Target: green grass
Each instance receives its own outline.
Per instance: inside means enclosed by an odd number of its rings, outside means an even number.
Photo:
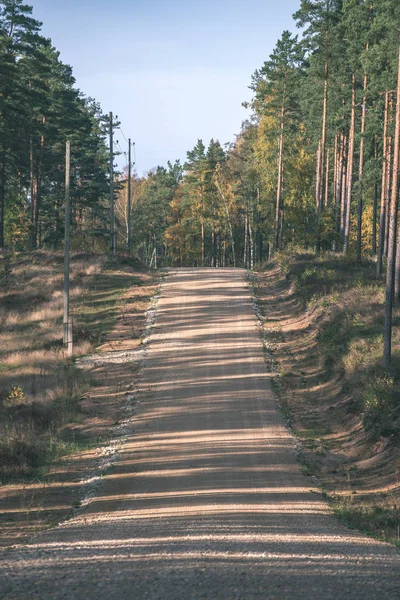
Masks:
[[[331,503],[334,513],[337,517],[351,528],[356,529],[370,536],[380,540],[389,542],[400,548],[400,508],[396,506],[390,508],[378,506],[367,507],[353,506],[351,504],[333,499]]]
[[[375,437],[400,434],[400,415],[397,410],[400,406],[400,315],[397,309],[394,313],[393,345],[394,357],[392,370],[389,374],[382,368],[384,312],[384,290],[383,281],[376,281],[375,264],[367,259],[361,267],[349,257],[327,254],[318,256],[304,252],[295,255],[281,254],[276,257],[287,278],[295,283],[296,297],[304,307],[318,311],[318,344],[323,357],[327,376],[339,375],[343,382],[343,390],[350,399],[349,406],[352,412],[360,415],[366,432]]]
[[[99,345],[116,324],[120,301],[123,294],[130,286],[134,285],[138,287],[144,284],[140,278],[123,272],[116,273],[112,271],[106,271],[94,276],[88,285],[88,289],[83,292],[76,303],[74,308],[75,322],[74,330],[75,338],[89,340],[95,345]]]
[[[293,430],[293,434],[297,437],[308,440],[314,440],[330,434],[331,430],[327,428],[311,428],[307,429],[297,429]]]
[[[34,401],[29,401],[20,387],[14,386],[10,393],[3,400],[0,413],[2,418],[3,434],[0,440],[0,482],[4,484],[10,481],[19,481],[23,479],[30,479],[37,476],[39,472],[65,452],[73,440],[65,437],[65,428],[69,423],[78,421],[81,411],[80,404],[84,393],[88,390],[89,383],[85,374],[77,369],[71,362],[66,362],[59,367],[63,371],[62,376],[63,387],[57,389],[51,397],[47,397],[45,401],[39,398]]]
[[[316,337],[318,346],[312,346],[319,373],[318,378],[311,383],[332,382],[332,403],[336,409],[334,418],[342,422],[347,442],[365,448],[366,457],[375,453],[375,443],[383,439],[388,452],[396,448],[400,440],[400,309],[396,306],[393,313],[393,360],[390,373],[382,367],[384,310],[384,281],[377,281],[374,262],[366,258],[361,268],[351,257],[326,254],[319,257],[307,252],[294,254],[284,253],[276,256],[269,269],[280,265],[282,276],[294,285],[290,288],[291,299],[297,300],[296,310],[301,314],[307,310],[307,336]],[[290,378],[296,369],[290,365],[288,377],[282,376],[281,387],[275,390],[290,416],[291,385],[297,385],[304,403],[304,425],[292,432],[303,442],[298,458],[306,475],[316,474],[324,484],[343,486],[346,491],[346,481],[342,481],[340,471],[337,478],[331,479],[329,473],[339,473],[335,468],[325,471],[318,455],[334,449],[342,453],[343,449],[334,438],[326,438],[331,432],[326,425],[319,426],[318,397],[307,389],[307,378],[303,376],[301,361],[293,384]],[[331,498],[323,491],[337,516],[349,526],[377,538],[400,546],[400,509],[395,496],[380,494],[365,501],[360,493],[348,494],[345,500],[338,496]],[[345,427],[357,423],[356,416],[364,429],[363,438],[359,436],[360,428],[355,435]],[[305,374],[310,361],[305,356]],[[301,422],[303,416],[299,415],[296,423]],[[310,410],[309,397],[314,413]],[[356,468],[355,463],[348,474]]]

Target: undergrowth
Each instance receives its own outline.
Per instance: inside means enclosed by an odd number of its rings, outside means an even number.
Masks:
[[[332,507],[335,515],[350,527],[381,540],[390,542],[400,548],[400,508],[394,504],[392,507],[374,506],[352,506],[352,504],[336,500],[332,500]]]
[[[278,348],[274,357],[281,371],[279,386],[275,391],[284,409],[284,415],[298,441],[298,456],[304,473],[317,476],[322,485],[323,493],[329,500],[336,515],[350,526],[378,538],[399,545],[400,527],[398,446],[400,442],[400,309],[395,307],[393,315],[393,360],[390,372],[383,368],[384,282],[376,279],[376,264],[367,258],[360,268],[351,257],[329,254],[319,256],[301,251],[294,253],[282,253],[275,256],[273,261],[262,266],[266,279],[265,288],[255,287],[256,294],[267,297],[278,294],[271,309],[267,300],[260,300],[267,310],[263,325],[268,338],[268,327],[279,328],[283,322],[286,327],[282,349]],[[376,456],[385,449],[382,461]],[[365,459],[373,458],[370,468]],[[352,492],[348,494],[350,476]],[[278,265],[280,275],[275,274]],[[272,280],[267,272],[273,272]],[[271,320],[267,316],[272,309]],[[383,474],[378,470],[382,464]],[[363,465],[359,470],[358,461]]]
[[[81,419],[81,401],[90,385],[89,375],[76,367],[73,361],[65,357],[62,343],[63,285],[63,258],[61,254],[52,254],[41,251],[22,256],[0,256],[0,278],[2,285],[0,295],[0,483],[35,477],[48,464],[77,446],[69,431],[68,425]],[[74,355],[83,355],[93,351],[113,328],[117,318],[120,298],[128,287],[141,285],[137,262],[129,257],[106,258],[94,255],[74,254],[71,261],[71,303],[74,326]]]
[[[384,312],[384,283],[376,279],[374,261],[367,261],[360,267],[349,257],[331,254],[326,254],[319,257],[304,252],[295,255],[279,254],[276,258],[284,275],[294,283],[297,297],[307,311],[318,313],[318,344],[324,358],[327,374],[338,374],[343,380],[343,390],[349,398],[349,410],[360,416],[365,430],[372,438],[400,436],[400,326],[400,313],[397,308],[394,313],[393,346],[393,365],[391,372],[387,372],[382,365]]]

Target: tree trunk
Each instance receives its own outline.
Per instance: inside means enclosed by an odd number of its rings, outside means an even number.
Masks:
[[[389,211],[391,186],[392,164],[392,151],[393,141],[391,137],[389,137],[387,143],[387,155],[386,178],[386,204],[387,208],[386,212],[385,231],[384,250],[384,254],[387,258],[388,250],[389,224],[389,217],[390,211]],[[390,114],[390,108],[389,111]]]
[[[33,233],[34,237],[34,247],[36,248],[38,244],[39,218],[41,201],[42,179],[43,171],[44,149],[45,139],[43,134],[40,141],[40,149],[38,167],[36,185],[36,200],[35,204],[34,225],[34,229]],[[42,125],[44,126],[46,122],[46,118],[42,116]]]
[[[214,193],[212,196],[212,213],[213,217],[212,220],[211,241],[211,267],[215,267],[216,265],[216,261],[215,240],[215,204]]]
[[[400,129],[400,49],[399,47],[398,60],[397,92],[395,130],[393,168],[391,197],[390,208],[389,231],[388,254],[386,284],[385,317],[384,330],[384,363],[386,368],[390,368],[391,363],[392,345],[392,312],[394,289],[395,256],[396,246],[396,230],[397,212],[398,194],[399,172]]]
[[[324,177],[325,171],[326,149],[327,125],[327,113],[328,91],[328,79],[329,73],[328,66],[328,62],[325,58],[324,71],[324,84],[323,107],[323,113],[321,137],[320,159],[319,164],[319,173],[318,182],[319,180],[317,202],[318,211],[321,212],[323,208]]]
[[[361,136],[360,145],[359,168],[359,192],[357,212],[357,260],[358,264],[361,264],[362,256],[362,228],[363,206],[363,184],[364,160],[365,139],[366,119],[366,106],[367,76],[368,75],[364,74],[363,93],[363,99],[361,123]],[[368,45],[367,50],[368,52]]]
[[[1,158],[0,183],[0,249],[4,249],[5,245],[4,240],[4,229],[5,207],[5,184],[6,162],[6,151],[5,146],[2,147]]]
[[[326,162],[325,181],[324,202],[324,208],[327,208],[329,201],[329,181],[330,161],[330,152],[329,147],[326,154]]]
[[[338,231],[339,207],[339,191],[338,193],[340,166],[340,141],[339,134],[335,133],[334,160],[333,187],[333,195],[334,217],[334,230],[335,236],[332,243],[332,250],[336,252],[337,244],[336,235]]]
[[[245,215],[244,238],[244,251],[243,262],[244,268],[247,268],[247,258],[248,238],[248,209],[247,204],[246,202]]]
[[[250,256],[250,269],[253,270],[254,264],[254,256],[253,254],[254,250],[253,246],[253,242],[252,223],[251,225],[252,219],[252,215],[250,215],[250,217],[248,221],[249,235]]]
[[[386,173],[386,211],[385,228],[384,251],[384,256],[387,257],[388,251],[389,221],[389,217],[390,211],[389,212],[391,186],[392,164],[392,158],[393,140],[391,136],[388,136],[387,143],[387,150]],[[393,119],[393,100],[392,93],[389,93],[388,123],[388,131]]]
[[[373,204],[372,227],[371,253],[374,258],[377,253],[376,243],[377,233],[377,217],[378,195],[378,184],[376,179],[374,185]],[[377,139],[375,136],[374,145],[374,155],[375,165],[377,164],[378,158],[378,144]]]
[[[284,220],[284,214],[283,210],[281,210],[280,217],[279,240],[278,243],[279,250],[281,251],[283,247],[283,240]]]
[[[201,226],[201,261],[202,267],[204,267],[205,257],[205,231],[204,222],[202,219]]]
[[[397,223],[396,246],[395,266],[394,279],[394,289],[393,300],[394,304],[398,304],[400,297],[400,236],[399,223],[397,218]]]
[[[350,230],[351,206],[352,193],[353,175],[354,148],[355,142],[355,109],[356,97],[355,76],[353,73],[352,78],[352,99],[351,122],[349,136],[349,145],[347,167],[346,196],[345,207],[346,212],[344,238],[343,251],[345,254],[348,250]]]
[[[233,231],[230,214],[229,209],[226,198],[218,181],[216,181],[216,186],[221,197],[223,201],[230,233],[231,241],[232,255],[233,267],[237,267],[236,266],[235,247]],[[225,262],[225,245],[224,247],[224,264]]]
[[[35,214],[36,210],[35,205],[35,192],[34,169],[34,160],[33,141],[33,137],[34,136],[30,135],[30,153],[29,157],[30,163],[30,184],[31,216],[31,224],[30,222],[31,229],[30,233],[31,241],[31,245],[34,250],[36,248],[35,231]]]
[[[205,259],[205,236],[204,215],[204,200],[202,196],[202,204],[201,225],[201,261],[202,267],[204,267]]]
[[[179,247],[180,263],[180,267],[184,266],[183,265],[183,248],[182,237],[180,234],[179,241]],[[181,222],[179,219],[178,224],[179,222],[179,227],[181,230]]]
[[[334,206],[337,207],[338,203],[338,187],[339,173],[340,155],[338,137],[337,132],[335,136],[334,157],[334,164],[333,187],[333,198]]]
[[[275,226],[275,250],[279,250],[279,242],[280,220],[280,215],[283,211],[282,186],[283,188],[283,166],[284,144],[284,108],[282,105],[281,112],[281,130],[279,144],[278,174],[277,187],[276,207]]]
[[[258,183],[256,188],[257,194],[257,227],[258,245],[257,243],[258,249],[258,260],[261,264],[262,261],[263,245],[263,238],[262,233],[260,229],[260,213],[259,209],[260,205],[260,189]]]
[[[339,188],[340,210],[340,220],[339,218],[340,225],[339,229],[340,233],[340,239],[343,250],[344,240],[345,225],[346,203],[346,184],[345,184],[347,176],[346,166],[347,154],[348,149],[347,146],[348,142],[347,138],[343,133],[342,138],[341,163],[339,178]]]
[[[321,153],[321,141],[319,141],[318,146],[316,157],[316,193],[315,197],[316,201],[316,208],[317,214],[319,211],[319,206],[320,188],[321,184],[320,179],[320,175]]]

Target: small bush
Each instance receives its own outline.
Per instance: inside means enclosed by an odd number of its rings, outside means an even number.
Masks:
[[[11,259],[10,255],[7,254],[0,258],[0,285],[3,290],[8,290],[11,284],[12,272],[12,268]]]
[[[364,426],[367,431],[372,430],[381,435],[387,435],[392,433],[392,426],[387,422],[394,407],[393,395],[394,385],[394,378],[386,373],[382,375],[377,375],[372,378],[365,384],[362,396],[362,417]]]
[[[27,398],[23,389],[19,386],[13,385],[10,390],[6,394],[3,400],[3,405],[5,408],[9,408],[27,403]]]
[[[29,474],[34,470],[38,468],[45,463],[48,455],[49,444],[48,439],[40,435],[32,423],[27,423],[22,426],[12,426],[7,428],[6,433],[0,440],[0,476],[7,479],[12,474],[18,476]]]

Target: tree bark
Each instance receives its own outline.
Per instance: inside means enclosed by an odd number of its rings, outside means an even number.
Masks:
[[[212,197],[212,213],[213,217],[212,219],[211,240],[211,267],[215,267],[216,266],[215,245],[215,205],[214,194]]]
[[[258,262],[262,263],[263,242],[263,238],[260,229],[260,190],[258,183],[256,187],[257,197],[257,232],[256,236],[257,238],[258,258]]]
[[[355,142],[355,109],[356,97],[355,76],[353,73],[352,78],[352,101],[351,120],[349,136],[349,145],[347,167],[346,194],[345,208],[346,212],[344,237],[343,252],[346,253],[348,249],[350,230],[351,206],[352,193],[353,175],[354,148]]]
[[[391,184],[392,166],[392,151],[393,141],[391,137],[389,137],[387,143],[387,155],[386,178],[386,204],[387,208],[386,212],[385,229],[384,254],[387,258],[388,250],[389,224],[389,218],[390,210],[389,212]],[[390,114],[390,107],[389,112]]]
[[[358,264],[361,264],[362,256],[362,229],[363,207],[363,186],[364,158],[365,140],[366,118],[366,95],[368,79],[366,74],[364,74],[363,89],[363,99],[361,123],[361,136],[360,145],[359,168],[359,188],[357,212],[357,260]],[[368,45],[367,50],[368,52]]]
[[[346,187],[345,183],[347,176],[346,166],[347,154],[347,146],[348,142],[347,138],[343,133],[342,138],[341,163],[340,167],[339,184],[340,213],[340,217],[339,221],[340,225],[339,229],[340,233],[340,240],[343,248],[344,241],[345,221],[346,206],[345,202],[346,198]]]
[[[399,47],[398,60],[397,92],[395,130],[392,183],[390,208],[389,231],[388,254],[386,284],[385,314],[384,331],[384,363],[386,368],[390,368],[392,352],[392,313],[394,290],[395,258],[396,244],[396,234],[399,173],[400,128],[400,49]]]
[[[202,194],[201,199],[201,208],[202,212],[201,217],[201,261],[202,267],[204,267],[205,259],[205,235],[204,214],[204,199]]]
[[[245,214],[244,235],[244,251],[243,260],[244,268],[247,268],[247,258],[248,238],[248,209],[247,204],[246,202]]]
[[[276,207],[275,224],[275,238],[274,240],[275,250],[279,249],[280,220],[280,215],[282,214],[283,210],[282,187],[283,189],[283,172],[284,138],[284,106],[282,106],[281,111],[281,130],[279,144],[278,174],[277,187]]]
[[[320,187],[321,183],[320,182],[320,175],[321,153],[321,141],[319,141],[316,156],[316,197],[315,195],[316,201],[316,208],[317,214],[319,211],[319,207]]]
[[[340,173],[340,138],[338,133],[335,134],[334,157],[334,163],[333,186],[333,195],[334,217],[334,230],[335,236],[332,243],[332,250],[336,252],[337,246],[337,242],[336,237],[339,229],[338,225],[339,213],[339,194],[338,190]]]
[[[279,248],[280,252],[281,251],[283,247],[283,238],[284,218],[284,214],[283,210],[281,210],[280,217],[279,240],[278,244]]]
[[[0,185],[0,249],[4,249],[5,245],[4,234],[5,204],[5,191],[6,157],[6,150],[3,144],[1,155]]]
[[[320,203],[320,199],[322,186],[321,175],[321,164],[322,160],[321,145],[321,141],[319,141],[318,146],[317,152],[317,156],[316,183],[316,205],[317,227],[317,235],[315,249],[318,256],[320,253],[321,240],[320,239],[320,220],[321,216]]]
[[[29,156],[30,164],[30,184],[31,216],[31,224],[30,222],[31,229],[30,233],[31,241],[31,245],[34,250],[36,248],[35,231],[35,214],[36,210],[35,205],[35,192],[34,169],[34,158],[33,141],[33,137],[34,136],[30,135],[30,152]]]
[[[216,181],[216,186],[221,197],[223,201],[226,214],[230,233],[231,241],[232,255],[233,267],[236,267],[236,262],[235,247],[233,231],[230,214],[229,208],[227,203],[226,198],[218,181]],[[224,247],[224,267],[225,265],[225,245]]]
[[[328,148],[326,158],[326,163],[325,184],[324,205],[325,208],[327,208],[329,201],[329,181],[330,161],[330,152]]]
[[[33,233],[34,237],[34,248],[38,247],[39,220],[40,208],[41,203],[42,183],[44,153],[45,138],[43,134],[40,140],[40,147],[38,167],[36,182],[36,197],[34,219],[34,229]],[[46,122],[46,118],[42,116],[42,125],[44,126]]]
[[[376,179],[374,185],[373,203],[372,226],[371,252],[371,253],[374,258],[377,252],[376,246],[377,228],[377,217],[378,195],[378,184]],[[378,145],[376,137],[374,143],[374,155],[375,165],[377,164],[378,154]]]
[[[320,153],[319,170],[319,175],[318,179],[319,183],[317,191],[317,201],[318,211],[321,212],[323,208],[324,178],[325,171],[327,127],[327,114],[328,92],[328,81],[329,71],[327,58],[325,59],[324,70],[324,83],[323,106],[323,113],[322,124]]]
[[[340,155],[339,148],[338,135],[336,132],[335,136],[334,155],[334,164],[333,187],[333,198],[334,206],[337,207],[338,201],[338,187],[339,165]]]
[[[249,238],[250,258],[250,269],[253,270],[254,264],[254,249],[253,242],[252,221],[252,214],[250,214],[250,216],[248,220]]]
[[[396,246],[395,266],[394,277],[394,286],[393,303],[398,305],[400,297],[400,232],[398,218],[397,223]]]
[[[205,230],[203,217],[202,216],[201,229],[201,261],[202,267],[204,267],[205,257]]]

